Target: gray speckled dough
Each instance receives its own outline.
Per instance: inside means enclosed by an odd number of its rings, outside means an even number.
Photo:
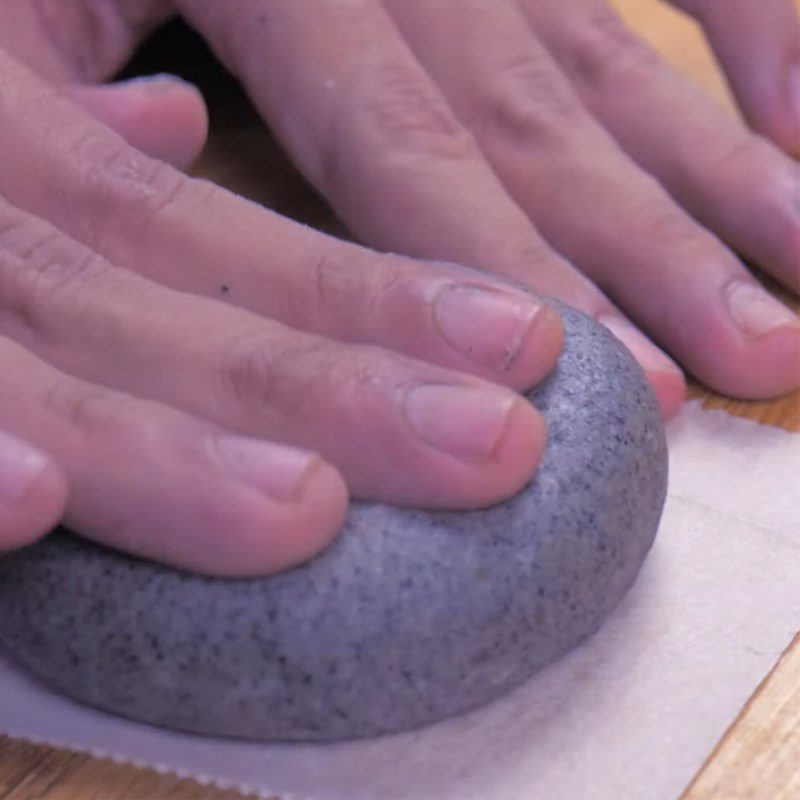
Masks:
[[[632,583],[653,540],[665,496],[667,464],[663,430],[654,398],[633,358],[606,331],[576,313],[562,309],[567,329],[566,345],[556,373],[530,397],[546,416],[550,434],[546,454],[533,484],[512,500],[487,510],[464,513],[432,513],[367,504],[354,506],[338,541],[308,565],[272,578],[232,581],[193,576],[125,557],[62,532],[27,550],[0,559],[0,645],[46,684],[76,699],[137,720],[193,732],[276,740],[334,740],[410,729],[474,708],[504,693],[594,632]]]

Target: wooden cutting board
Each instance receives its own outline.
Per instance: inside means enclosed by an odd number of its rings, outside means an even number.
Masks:
[[[798,800],[800,796],[800,634],[747,704],[686,791],[681,800]],[[16,742],[0,737],[0,800],[91,800],[141,800],[145,798],[170,798],[188,800],[237,798],[237,793],[219,791],[195,783],[58,750]],[[725,86],[696,26],[656,0],[611,0],[638,32],[720,99],[731,104]],[[292,180],[290,171],[262,152],[263,135],[255,130],[251,120],[227,122],[215,136],[200,169],[203,175],[269,202],[264,185],[256,185],[246,157],[262,162],[269,157],[272,176],[277,172]],[[694,385],[691,394],[705,399],[706,405],[793,431],[800,431],[800,393],[770,402],[737,402],[723,398]],[[327,221],[322,207],[304,198],[281,210],[298,212],[310,221]]]

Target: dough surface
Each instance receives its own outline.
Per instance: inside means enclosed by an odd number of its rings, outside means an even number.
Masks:
[[[186,574],[97,547],[61,529],[31,548],[0,558],[0,646],[48,686],[75,699],[136,720],[197,733],[275,740],[339,740],[411,729],[472,709],[501,695],[593,633],[631,585],[653,541],[666,492],[667,460],[663,428],[654,397],[638,365],[606,329],[559,305],[566,326],[565,349],[555,373],[530,396],[548,423],[548,447],[534,482],[514,499],[481,512],[430,512],[354,503],[342,534],[328,550],[303,567],[266,579],[220,580]]]

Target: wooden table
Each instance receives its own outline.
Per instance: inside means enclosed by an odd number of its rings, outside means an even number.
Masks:
[[[800,633],[736,719],[685,792],[681,800],[797,800],[800,796]],[[0,800],[64,800],[170,798],[190,800],[236,798],[237,794],[204,787],[195,783],[73,753],[16,742],[0,737]],[[218,124],[200,170],[209,177],[283,210],[301,214],[308,222],[331,226],[325,206],[303,190],[290,192],[289,199],[274,194],[270,186],[297,183],[291,170],[272,148],[264,146],[264,138],[251,118],[225,115]],[[615,4],[642,35],[714,93],[728,102],[724,82],[714,65],[695,25],[653,0],[613,0]],[[733,402],[694,385],[692,395],[704,398],[706,405],[790,430],[800,432],[800,392],[772,402]]]

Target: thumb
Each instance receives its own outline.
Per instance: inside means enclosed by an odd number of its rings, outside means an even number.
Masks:
[[[63,87],[63,91],[88,112],[119,133],[133,146],[149,155],[182,168],[188,167],[198,156],[206,141],[208,129],[208,116],[205,102],[196,87],[172,75],[154,75],[111,84],[89,86],[83,85]]]

